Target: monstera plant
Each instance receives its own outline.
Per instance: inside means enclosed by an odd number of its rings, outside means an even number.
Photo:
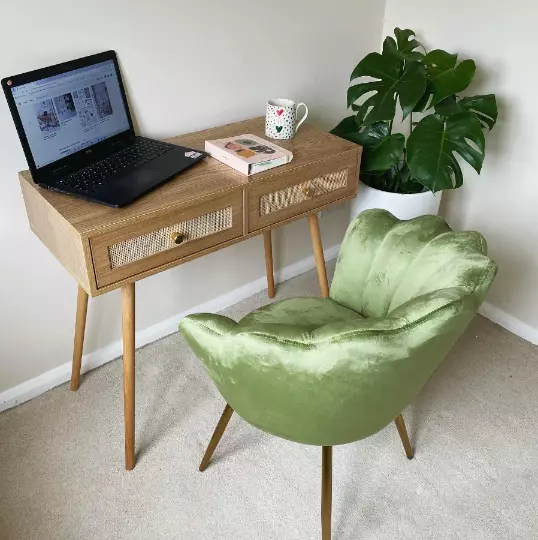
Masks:
[[[469,59],[460,62],[457,55],[438,49],[427,52],[417,39],[413,30],[395,28],[395,37],[386,37],[381,53],[370,53],[356,66],[351,75],[346,101],[354,114],[342,120],[331,133],[364,146],[360,178],[365,184],[383,191],[398,193],[417,193],[428,190],[433,192],[460,187],[464,181],[459,159],[463,159],[480,173],[485,153],[485,129],[490,130],[495,126],[498,113],[495,95],[460,96],[473,80],[476,68],[474,61]],[[396,121],[409,122],[410,134],[407,138],[401,133],[393,132],[398,102],[402,112]]]

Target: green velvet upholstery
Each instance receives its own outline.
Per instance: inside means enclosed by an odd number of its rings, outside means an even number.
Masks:
[[[236,412],[251,424],[269,433],[301,443],[328,446],[352,442],[366,437],[385,427],[412,401],[474,316],[494,278],[497,266],[486,255],[486,243],[478,232],[453,232],[441,217],[425,216],[402,222],[384,210],[370,210],[363,213],[352,222],[342,244],[329,298],[296,298],[273,303],[253,312],[237,323],[224,316],[209,314],[190,315],[181,321],[180,328],[192,349],[201,360],[224,398]]]

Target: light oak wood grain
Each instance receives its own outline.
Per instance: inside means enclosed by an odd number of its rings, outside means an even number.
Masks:
[[[69,222],[65,220],[53,205],[49,204],[32,183],[21,181],[21,187],[31,230],[70,273],[87,293],[92,291],[88,269],[87,254],[84,249],[82,238]]]
[[[248,232],[275,224],[295,215],[304,213],[317,208],[332,201],[339,200],[356,192],[358,176],[357,163],[357,149],[333,157],[307,164],[299,168],[288,169],[282,168],[280,174],[276,174],[265,182],[249,185],[246,189],[246,200],[248,214],[247,219],[247,228]],[[334,172],[348,170],[348,181],[344,187],[326,193],[305,197],[304,201],[264,215],[260,211],[260,200],[263,195],[309,181]]]
[[[360,152],[360,147],[330,134],[323,133],[312,126],[305,124],[292,141],[274,141],[294,153],[294,158],[291,164],[247,177],[212,158],[204,160],[134,203],[122,209],[111,208],[43,189],[34,184],[28,171],[21,172],[21,178],[33,189],[39,191],[40,195],[83,236],[88,236],[97,230],[107,227],[114,227],[128,220],[137,219],[180,205],[212,198],[228,191],[241,190],[246,184],[264,183],[274,175],[280,175],[283,168],[291,169],[299,168],[309,163],[351,151]],[[264,137],[264,118],[257,118],[168,139],[170,143],[203,149],[205,140],[250,133]]]
[[[265,117],[261,117],[240,122],[172,138],[168,142],[203,149],[205,140],[222,138],[249,133],[259,136],[288,150],[293,153],[293,161],[285,167],[299,168],[314,161],[320,161],[349,151],[360,152],[360,147],[350,142],[330,134],[321,131],[310,124],[304,124],[292,140],[272,140],[264,135]],[[248,177],[248,184],[264,183],[275,174],[282,168],[276,168]]]
[[[151,220],[134,222],[93,237],[90,240],[94,266],[98,287],[102,287],[159,267],[165,264],[217,245],[231,239],[241,237],[243,230],[243,211],[242,204],[243,200],[242,193],[237,191],[230,194],[199,205],[182,206]],[[188,241],[173,248],[115,268],[110,267],[109,246],[168,226],[182,221],[186,221],[226,207],[232,207],[232,227],[204,237]]]
[[[322,446],[322,481],[321,504],[321,518],[322,540],[331,540],[332,532],[331,533],[332,523],[332,487],[333,465],[333,446]]]
[[[144,219],[152,219],[177,207],[196,202],[203,203],[231,191],[240,191],[247,182],[247,177],[211,158],[209,158],[197,164],[125,208],[112,208],[43,189],[34,184],[29,173],[25,171],[20,174],[21,179],[32,189],[38,191],[41,197],[53,207],[84,237],[90,236],[101,230],[120,227],[127,223]]]
[[[309,227],[314,253],[319,282],[322,296],[326,298],[329,297],[329,288],[321,237],[319,226],[318,214],[314,213],[308,216]]]
[[[123,350],[124,403],[125,456],[125,469],[132,470],[135,466],[135,353],[135,283],[130,283],[123,286],[122,291],[122,326]]]
[[[290,164],[248,177],[211,158],[204,161],[126,208],[114,209],[39,188],[33,182],[27,170],[19,175],[32,229],[91,296],[97,296],[122,285],[148,276],[249,237],[271,227],[282,225],[305,216],[311,211],[321,209],[354,196],[357,192],[361,147],[318,130],[306,124],[292,141],[276,141],[294,153],[294,159]],[[179,248],[112,270],[109,265],[106,239],[119,238],[128,231],[135,235],[137,231],[157,230],[160,223],[166,223],[170,216],[179,216],[188,209],[210,207],[216,200],[230,195],[244,198],[241,233],[234,213],[233,235],[223,232],[185,244]],[[314,196],[309,200],[263,216],[259,214],[260,197],[265,193],[345,168],[349,169],[349,179],[345,188]],[[247,133],[264,136],[264,124],[263,117],[169,139],[174,143],[202,149],[206,140]]]
[[[70,388],[73,392],[79,389],[80,382],[81,364],[85,331],[87,311],[88,301],[88,295],[80,285],[78,289],[75,329],[73,351],[72,370]]]
[[[414,451],[410,441],[408,435],[404,420],[402,415],[400,415],[395,418],[395,423],[403,445],[406,455],[409,459],[413,459],[414,455]]]
[[[265,257],[266,267],[266,272],[268,287],[268,295],[270,299],[274,298],[275,294],[274,272],[273,265],[272,239],[270,229],[263,232],[264,240]]]
[[[167,270],[195,259],[244,241],[248,239],[261,234],[265,231],[276,227],[272,226],[263,228],[230,240],[221,243],[197,252],[185,257],[171,261],[162,265],[118,281],[106,286],[101,287],[93,292],[91,296],[98,296],[119,288],[126,283],[138,281],[150,276]],[[290,217],[279,222],[276,226],[283,226],[299,219],[304,219],[308,217],[308,213],[304,212]],[[321,211],[336,205],[342,204],[346,200],[352,198],[353,195],[328,203],[317,208],[316,211]]]
[[[226,404],[225,408],[217,425],[205,453],[199,466],[201,472],[205,471],[210,461],[215,450],[219,443],[234,412],[233,408],[228,404]]]

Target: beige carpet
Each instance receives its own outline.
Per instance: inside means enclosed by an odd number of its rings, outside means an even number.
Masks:
[[[117,360],[87,375],[78,393],[70,393],[64,385],[0,416],[0,539],[5,540],[180,540],[319,540],[320,449],[283,441],[258,431],[234,416],[210,467],[202,474],[196,469],[224,404],[182,338],[176,334],[139,350],[137,358],[137,434],[138,464],[134,472],[123,471],[123,440],[121,362]],[[416,451],[415,460],[407,461],[393,425],[365,441],[335,448],[333,540],[493,540],[538,539],[538,349],[479,316],[405,415]],[[319,294],[315,273],[311,272],[279,286],[278,297]],[[267,301],[261,293],[226,311],[237,318]]]

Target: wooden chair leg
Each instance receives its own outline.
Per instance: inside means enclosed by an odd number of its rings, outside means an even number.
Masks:
[[[77,391],[80,385],[81,362],[82,358],[85,331],[88,300],[88,295],[84,289],[79,286],[78,289],[77,304],[73,351],[72,370],[70,387],[71,391]]]
[[[268,290],[268,294],[269,298],[274,298],[275,296],[274,271],[273,266],[272,242],[271,235],[271,230],[263,232],[265,252],[266,272],[267,276]]]
[[[204,471],[207,467],[218,444],[231,418],[234,411],[232,407],[227,404],[216,427],[209,444],[204,455],[199,467],[199,471]]]
[[[322,540],[331,540],[331,526],[332,504],[332,446],[322,446],[322,483],[321,506],[321,516]]]
[[[323,250],[319,226],[318,217],[316,213],[312,213],[308,217],[309,226],[312,244],[313,244],[314,255],[317,269],[318,277],[322,296],[326,298],[329,296],[329,288]]]
[[[402,415],[395,418],[395,423],[408,459],[413,459],[414,455],[414,451],[411,445],[406,428],[404,420]]]
[[[132,470],[135,466],[135,283],[128,283],[122,287],[122,318],[123,340],[123,366],[124,388],[124,417],[125,439],[125,466],[127,470]]]

